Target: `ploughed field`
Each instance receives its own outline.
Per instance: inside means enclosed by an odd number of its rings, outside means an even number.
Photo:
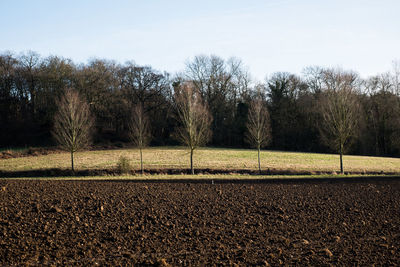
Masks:
[[[279,264],[300,265],[370,265],[374,263],[381,265],[400,265],[400,180],[391,179],[379,180],[367,179],[363,181],[297,181],[285,182],[204,184],[198,183],[145,183],[109,181],[32,181],[0,180],[0,265],[27,264],[41,265],[46,264],[75,265],[116,264],[161,265],[275,265]]]

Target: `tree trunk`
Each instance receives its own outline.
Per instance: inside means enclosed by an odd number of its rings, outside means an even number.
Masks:
[[[75,152],[71,151],[71,164],[72,172],[74,172],[74,153]]]
[[[343,146],[341,143],[340,148],[340,173],[343,174],[344,174],[343,167]]]
[[[190,156],[190,162],[191,170],[191,174],[194,175],[193,159],[193,149],[191,149]]]
[[[31,82],[29,92],[30,90],[31,112],[32,118],[35,119],[36,107],[36,98],[35,89],[34,85],[33,78],[31,78]]]
[[[144,172],[143,165],[142,152],[142,148],[140,148],[140,155],[141,169],[141,173],[143,176]]]
[[[258,146],[258,164],[259,172],[261,175],[261,171],[260,158],[260,146]]]

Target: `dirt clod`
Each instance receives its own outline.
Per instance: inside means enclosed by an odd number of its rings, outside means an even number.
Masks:
[[[50,208],[49,212],[53,212],[53,213],[57,212],[58,213],[62,212],[62,209],[56,206]]]
[[[166,258],[165,260],[164,258],[159,261],[159,266],[162,267],[167,267],[172,266],[168,264],[166,260]]]
[[[322,252],[324,252],[326,256],[331,257],[333,257],[333,253],[327,248],[326,248],[322,250],[324,251]]]

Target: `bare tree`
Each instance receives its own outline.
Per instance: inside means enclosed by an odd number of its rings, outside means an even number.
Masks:
[[[194,174],[193,161],[193,153],[196,148],[207,143],[211,136],[211,132],[210,127],[212,119],[209,111],[205,103],[204,103],[198,90],[196,90],[192,83],[187,82],[180,85],[175,88],[175,101],[177,112],[177,117],[181,125],[177,132],[177,137],[181,142],[189,147],[190,151],[190,159],[191,173]]]
[[[400,96],[400,60],[398,59],[399,60],[394,60],[392,64],[392,82],[394,89],[394,93],[398,96]]]
[[[260,97],[256,98],[258,99],[251,101],[248,114],[248,120],[246,125],[247,129],[247,133],[246,138],[247,142],[257,148],[258,152],[258,165],[259,171],[261,174],[260,155],[260,149],[265,146],[270,142],[271,138],[270,118],[268,110],[263,103]]]
[[[142,105],[137,105],[132,108],[132,113],[131,120],[129,126],[129,134],[130,138],[134,144],[134,145],[138,147],[140,152],[140,160],[141,170],[142,176],[144,173],[143,164],[142,149],[146,147],[150,140],[150,128],[148,119],[144,112]]]
[[[208,106],[213,119],[211,127],[213,133],[211,143],[221,145],[230,145],[235,136],[235,130],[237,126],[235,123],[235,119],[237,104],[241,102],[243,97],[247,97],[249,91],[250,77],[243,64],[239,59],[233,58],[226,60],[214,55],[209,56],[199,55],[186,63],[186,67],[184,73],[186,80],[192,81],[194,86],[199,92],[204,101]]]
[[[71,168],[74,172],[74,152],[75,152],[87,146],[90,142],[90,131],[93,124],[93,120],[91,116],[88,104],[82,100],[78,92],[72,89],[66,89],[61,99],[57,102],[58,110],[54,118],[54,128],[52,132],[54,137],[60,146],[71,154]]]
[[[38,77],[39,67],[41,63],[41,59],[38,53],[32,51],[28,51],[28,52],[21,54],[19,58],[19,65],[18,71],[20,76],[21,82],[21,87],[25,90],[29,97],[30,105],[30,110],[32,118],[36,118],[37,107],[36,103],[37,101],[38,85],[39,87]]]
[[[323,78],[324,70],[322,67],[316,66],[310,66],[305,68],[304,67],[303,74],[304,76],[304,80],[307,85],[309,89],[312,93],[317,94],[322,91],[323,83]]]
[[[327,70],[325,74],[325,79],[324,81],[327,88],[321,100],[321,109],[322,123],[320,129],[321,136],[326,143],[340,154],[340,171],[343,175],[343,155],[347,147],[351,140],[355,135],[358,123],[359,109],[359,103],[354,91],[355,91],[355,86],[356,76],[352,73],[347,73],[335,70]]]

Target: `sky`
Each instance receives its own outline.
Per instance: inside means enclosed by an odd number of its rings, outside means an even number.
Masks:
[[[67,1],[41,0],[0,0],[0,52],[11,51],[17,54],[29,50],[37,52],[43,56],[55,55],[71,59],[77,63],[85,63],[94,58],[112,59],[122,63],[131,60],[140,65],[149,65],[158,70],[172,73],[184,70],[185,64],[197,55],[216,55],[226,59],[233,57],[241,59],[255,80],[262,81],[266,76],[279,71],[285,71],[298,74],[307,66],[337,67],[358,72],[363,78],[390,70],[393,60],[400,60],[400,1],[396,0],[263,0],[204,0],[200,1],[180,0],[130,0],[71,0]]]

